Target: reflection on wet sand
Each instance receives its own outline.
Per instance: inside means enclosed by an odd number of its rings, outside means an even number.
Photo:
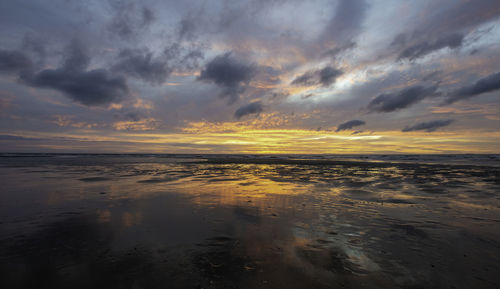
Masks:
[[[124,156],[118,160],[102,158],[67,161],[40,158],[33,162],[4,160],[0,169],[4,190],[0,197],[0,267],[2,288],[285,288],[497,288],[500,256],[500,168],[493,166],[479,166],[391,163],[331,163],[280,161],[201,161],[189,162],[163,159],[131,160]]]

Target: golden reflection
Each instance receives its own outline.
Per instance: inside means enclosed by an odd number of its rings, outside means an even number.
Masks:
[[[141,211],[139,211],[141,210],[130,213],[132,212],[124,212],[122,216],[122,220],[123,224],[125,227],[129,227],[141,224],[143,220],[143,215]]]
[[[134,185],[133,183],[127,184],[128,191],[132,191],[126,197],[143,198],[148,195],[153,195],[167,191],[177,191],[181,188],[180,193],[190,197],[190,200],[194,203],[201,206],[237,206],[258,208],[260,212],[265,213],[271,207],[276,207],[283,208],[288,206],[289,199],[280,197],[281,196],[299,195],[310,191],[314,189],[314,184],[300,184],[288,181],[284,178],[280,180],[281,177],[274,172],[274,165],[243,165],[231,169],[228,167],[223,171],[223,175],[211,171],[216,168],[207,167],[204,171],[203,166],[198,168],[199,174],[194,176],[182,178],[163,179],[160,177],[140,178],[141,183]],[[152,168],[160,171],[166,169],[161,165],[158,165]],[[268,177],[258,176],[264,172]],[[135,188],[142,193],[131,193],[136,191]],[[132,219],[128,215],[126,219]],[[278,181],[270,179],[276,178]]]
[[[97,212],[98,221],[102,223],[109,223],[111,220],[111,211],[108,209],[105,210],[97,210],[96,214]]]

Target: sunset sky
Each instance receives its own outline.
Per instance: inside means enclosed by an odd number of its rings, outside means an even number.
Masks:
[[[378,0],[300,1],[296,0],[212,1],[137,1],[17,0],[0,2],[0,152],[67,152],[110,153],[133,152],[156,153],[419,153],[500,153],[500,4],[498,0]]]

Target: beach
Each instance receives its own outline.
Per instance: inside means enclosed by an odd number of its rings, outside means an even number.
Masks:
[[[0,196],[0,284],[1,288],[500,288],[500,155],[385,156],[363,155],[348,156],[268,155],[164,155],[2,154],[0,158],[1,191]]]

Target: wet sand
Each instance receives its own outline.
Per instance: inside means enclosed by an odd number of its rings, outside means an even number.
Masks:
[[[495,155],[492,161],[438,162],[419,161],[418,156],[405,159],[329,159],[286,157],[192,156],[34,155],[28,156],[1,156],[0,175],[2,186],[0,197],[0,288],[500,288],[500,167]]]

